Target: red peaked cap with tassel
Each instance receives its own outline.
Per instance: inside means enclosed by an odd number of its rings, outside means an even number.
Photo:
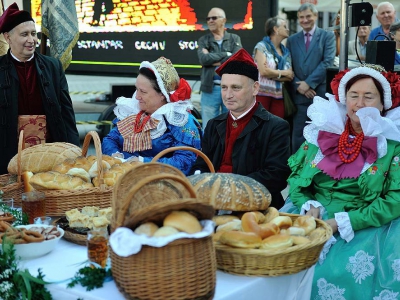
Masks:
[[[220,67],[215,70],[217,74],[222,77],[223,74],[235,74],[247,76],[255,81],[258,81],[258,68],[250,54],[244,49],[242,48],[223,63]]]
[[[24,10],[19,10],[18,5],[14,2],[13,4],[8,7],[0,18],[0,33],[8,32],[10,31],[18,25],[27,21],[34,21],[29,12]]]

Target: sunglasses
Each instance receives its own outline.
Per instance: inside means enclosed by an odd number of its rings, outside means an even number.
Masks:
[[[206,17],[206,21],[214,20],[212,21],[214,21],[218,19],[219,18],[224,18],[221,16],[213,16],[209,17]]]

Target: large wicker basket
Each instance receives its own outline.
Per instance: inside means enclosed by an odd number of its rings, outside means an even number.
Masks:
[[[96,152],[96,156],[98,164],[98,173],[100,186],[98,187],[89,188],[74,190],[43,190],[46,198],[46,215],[51,216],[64,216],[65,212],[74,208],[81,209],[85,206],[96,206],[100,208],[106,208],[111,206],[112,191],[113,187],[105,186],[103,176],[102,160],[101,143],[98,134],[94,131],[90,131],[86,136],[82,148],[82,156],[86,156],[91,140],[93,140]]]
[[[254,276],[276,276],[287,275],[297,273],[310,267],[317,262],[321,251],[325,243],[332,235],[332,229],[328,224],[316,218],[317,226],[325,229],[325,235],[311,241],[311,243],[293,246],[284,250],[279,250],[271,251],[256,249],[245,249],[235,248],[215,243],[217,260],[217,267],[222,270],[228,273],[241,275]],[[280,215],[290,216],[293,221],[300,215],[281,213]]]
[[[198,239],[180,239],[160,248],[143,246],[139,253],[126,257],[120,257],[111,250],[112,273],[118,288],[127,299],[212,299],[215,291],[216,275],[216,268],[215,251],[211,236]],[[132,228],[142,222],[161,220],[169,211],[183,209],[200,213],[207,206],[208,218],[212,217],[214,210],[211,206],[197,202],[196,196],[190,183],[186,178],[171,174],[163,173],[143,178],[137,182],[127,190],[125,196],[119,186],[129,181],[134,172],[132,168],[132,172],[128,172],[121,176],[115,187],[119,191],[117,199],[115,190],[113,196],[113,207],[119,207],[113,211],[112,228],[115,229],[121,226],[127,226]],[[121,206],[115,206],[115,201],[119,202]]]
[[[17,159],[18,167],[18,175],[4,174],[6,175],[0,175],[0,188],[3,192],[3,198],[14,198],[14,206],[19,207],[21,206],[22,193],[24,192],[24,185],[21,178],[21,153],[23,149],[25,144],[23,138],[23,131],[22,129],[19,136],[18,151]]]

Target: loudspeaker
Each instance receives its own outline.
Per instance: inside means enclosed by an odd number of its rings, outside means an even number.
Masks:
[[[112,85],[111,95],[111,99],[114,103],[115,102],[117,98],[122,96],[123,97],[131,98],[136,90],[136,89],[135,85]]]
[[[384,67],[386,71],[394,71],[394,65],[396,46],[396,41],[368,41],[366,47],[366,58],[365,62],[367,63],[380,65]]]
[[[373,7],[370,3],[366,2],[362,2],[364,3],[354,3],[349,5],[349,14],[350,18],[349,23],[349,27],[368,26],[372,25],[371,24],[371,19],[373,12]]]

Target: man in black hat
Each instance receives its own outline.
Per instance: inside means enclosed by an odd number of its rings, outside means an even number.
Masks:
[[[19,131],[24,129],[25,146],[30,146],[37,143],[50,142],[68,142],[79,146],[79,136],[76,126],[75,117],[65,75],[59,60],[35,52],[38,39],[35,24],[29,12],[19,9],[16,3],[10,5],[0,18],[0,31],[3,35],[10,48],[7,54],[0,57],[0,150],[1,154],[0,163],[0,174],[7,174],[7,167],[10,160],[17,152]]]
[[[284,120],[269,113],[260,103],[256,102],[256,96],[259,90],[258,71],[253,59],[246,50],[241,49],[218,68],[216,72],[221,76],[221,90],[222,98],[228,112],[212,119],[207,123],[202,141],[202,150],[212,162],[216,171],[222,173],[233,173],[248,176],[265,185],[271,194],[272,198],[271,206],[278,208],[282,207],[284,202],[281,192],[287,186],[286,181],[290,172],[287,163],[290,153],[290,137],[289,124]],[[210,172],[204,160],[199,155],[192,169],[192,173],[198,170],[202,172]]]

